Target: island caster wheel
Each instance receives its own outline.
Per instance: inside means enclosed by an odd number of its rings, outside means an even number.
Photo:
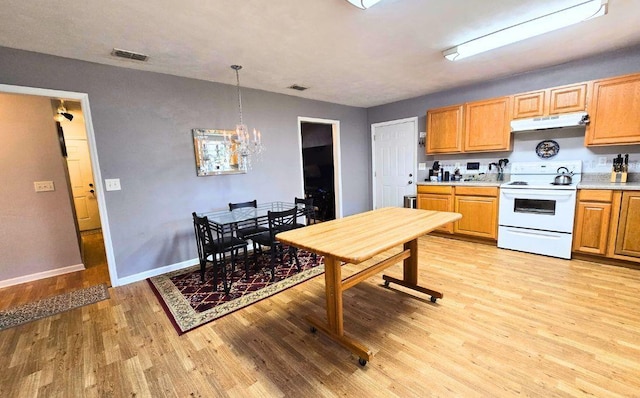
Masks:
[[[430,300],[432,303],[436,303],[437,299],[436,297],[432,296],[430,299]]]
[[[361,358],[360,359],[359,357],[358,362],[361,366],[365,366],[367,363],[367,361],[365,359]]]
[[[317,329],[313,326],[310,327],[310,332],[315,334],[317,331]]]
[[[389,287],[390,283],[388,280],[385,280],[384,283],[384,287],[387,288]]]

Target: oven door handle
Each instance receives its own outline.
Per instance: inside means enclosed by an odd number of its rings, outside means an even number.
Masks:
[[[514,190],[509,190],[509,191],[502,189],[500,194],[512,196],[514,197],[525,198],[529,196],[535,196],[558,197],[570,197],[574,195],[575,191],[558,192],[552,191],[542,192],[530,190],[520,190],[522,189]]]

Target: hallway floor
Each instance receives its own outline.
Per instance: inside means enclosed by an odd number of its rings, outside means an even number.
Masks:
[[[85,270],[70,273],[12,286],[0,289],[0,310],[5,310],[12,307],[28,303],[71,291],[104,283],[111,286],[103,239],[101,230],[94,230],[81,233],[82,250],[84,254]]]

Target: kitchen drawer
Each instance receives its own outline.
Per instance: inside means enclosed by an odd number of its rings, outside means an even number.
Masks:
[[[613,198],[613,190],[579,190],[578,195],[578,200],[581,201],[607,202],[610,203]]]
[[[455,186],[455,194],[458,195],[484,196],[497,197],[498,195],[498,187],[481,187],[459,186]]]
[[[444,185],[440,186],[430,185],[429,186],[419,185],[417,188],[417,193],[419,194],[423,193],[428,194],[452,194],[453,192],[453,186],[449,185]]]

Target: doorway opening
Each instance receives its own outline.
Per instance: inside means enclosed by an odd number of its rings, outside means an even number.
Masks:
[[[84,93],[0,84],[0,93],[14,94],[44,98],[51,101],[52,109],[51,119],[53,124],[53,116],[58,113],[59,100],[64,99],[65,107],[73,109],[69,103],[76,102],[73,106],[77,106],[78,114],[82,113],[82,117],[75,115],[84,127],[85,139],[85,148],[89,151],[88,159],[93,173],[93,198],[98,206],[98,213],[95,218],[99,220],[99,227],[82,231],[76,227],[79,247],[87,253],[82,255],[83,261],[92,264],[101,263],[100,267],[90,267],[96,270],[81,276],[84,280],[89,279],[104,282],[110,283],[114,287],[119,285],[116,268],[115,259],[109,225],[105,221],[108,217],[105,196],[103,190],[104,186],[101,176],[95,137],[91,116],[88,95]],[[58,130],[58,135],[61,145],[61,154],[66,133],[64,125],[64,119],[60,119],[62,128]],[[70,195],[69,206],[76,215],[76,210],[74,204],[73,195]],[[72,173],[66,168],[67,175],[65,176],[71,192],[69,175]],[[25,282],[33,280],[29,274],[20,279]],[[59,274],[53,270],[47,274],[54,276]],[[65,164],[67,160],[61,155],[61,161]],[[68,108],[66,113],[72,114]]]
[[[316,218],[314,222],[327,221],[342,217],[340,167],[339,156],[340,152],[339,141],[339,121],[305,118],[299,118],[299,122],[304,196],[313,199],[313,203],[316,210]]]
[[[65,159],[67,188],[72,199],[72,208],[81,256],[88,279],[95,283],[109,283],[109,273],[103,236],[102,231],[96,186],[92,166],[84,115],[79,101],[66,101],[59,99],[50,99],[55,116],[62,155]],[[65,117],[59,117],[63,108]]]

